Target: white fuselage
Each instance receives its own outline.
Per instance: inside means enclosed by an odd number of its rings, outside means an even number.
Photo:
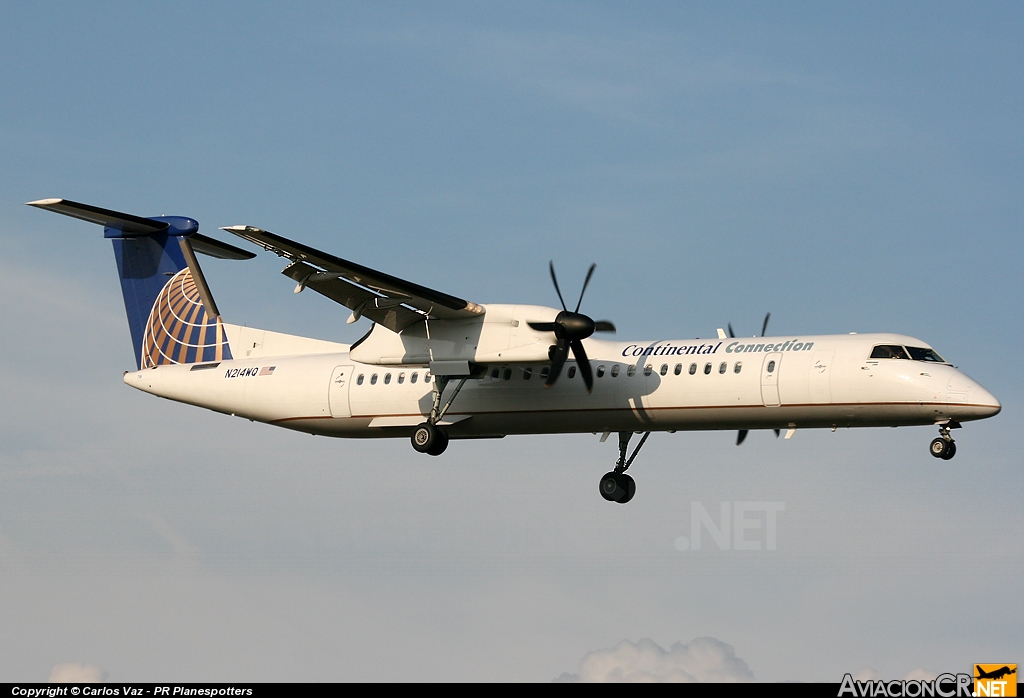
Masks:
[[[777,429],[923,425],[986,418],[999,412],[1000,404],[987,390],[949,364],[901,359],[869,359],[873,346],[884,344],[928,347],[918,339],[894,334],[867,334],[637,342],[613,342],[591,338],[583,342],[595,372],[593,393],[588,394],[572,360],[567,363],[556,385],[545,389],[540,363],[490,363],[484,377],[469,379],[441,421],[452,438],[494,437],[511,434],[773,428]],[[233,415],[319,435],[360,438],[406,437],[429,415],[433,399],[427,366],[373,365],[351,361],[348,346],[229,326],[235,359],[214,364],[168,365],[125,373],[125,383],[155,395]],[[443,395],[450,396],[457,381],[453,380]]]

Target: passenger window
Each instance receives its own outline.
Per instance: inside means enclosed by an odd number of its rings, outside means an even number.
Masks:
[[[428,371],[424,373],[424,377],[423,380],[425,383],[430,382],[431,375],[430,375],[429,371]]]
[[[504,381],[508,381],[510,380],[512,375],[512,371],[510,368],[506,368],[503,372],[503,373],[502,377]]]
[[[697,364],[692,362],[688,370],[688,371],[690,375],[694,375],[697,371]]]
[[[663,364],[660,370],[660,375],[662,376],[666,376],[670,367],[666,364]]]
[[[736,362],[734,366],[734,372],[735,374],[739,374],[741,372],[742,368],[742,362]]]
[[[653,373],[653,369],[652,365],[646,365],[644,368],[644,374],[645,376],[649,376]]]
[[[550,371],[550,367],[546,366],[544,366],[541,370],[539,376],[542,379],[546,380],[548,376]]]
[[[767,368],[767,372],[769,373],[773,373],[775,369],[777,363],[773,360],[768,362]]]
[[[390,373],[386,373],[384,377],[384,384],[386,385],[390,384],[392,378],[392,374]]]
[[[405,381],[405,374],[403,373],[399,373],[397,379],[398,384],[403,384]]]
[[[599,378],[603,377],[605,373],[606,367],[603,365],[599,365],[596,372],[596,376]]]
[[[492,380],[497,380],[499,376],[500,370],[497,368],[492,369],[492,370],[490,375]]]
[[[612,366],[611,373],[610,373],[612,377],[616,377],[619,375],[620,371],[620,365],[616,364]]]
[[[370,384],[374,386],[377,382],[378,376],[377,374],[372,374],[370,380]]]
[[[527,367],[523,369],[523,379],[526,380],[530,380],[532,376],[532,368]]]
[[[411,374],[410,382],[414,384],[417,382],[418,376],[418,374],[419,373],[415,372]]]
[[[907,359],[909,358],[903,346],[897,345],[878,345],[873,348],[870,358],[875,359]]]
[[[712,369],[712,364],[707,362],[704,368],[704,372],[707,376],[711,373]]]
[[[719,373],[721,374],[725,374],[727,370],[727,362],[721,362],[719,368]]]
[[[364,374],[360,374],[357,379],[357,385],[362,385],[364,381]]]
[[[636,371],[636,366],[634,365],[629,365],[627,368],[627,375],[628,377],[632,377],[635,375]]]
[[[682,364],[676,364],[674,368],[674,375],[679,376],[682,372]]]
[[[574,378],[576,374],[576,368],[575,366],[571,366],[568,370],[567,375],[570,379]]]

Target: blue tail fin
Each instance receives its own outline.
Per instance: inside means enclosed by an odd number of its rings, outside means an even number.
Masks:
[[[198,234],[198,223],[190,218],[174,216],[143,218],[60,199],[47,199],[29,203],[31,205],[103,225],[105,237],[112,239],[137,364],[140,369],[161,365],[217,361],[231,359],[231,353],[220,316],[195,257],[197,251],[221,258],[248,259],[254,254]]]
[[[131,238],[115,237],[113,243],[131,334],[140,369],[159,365],[191,363],[231,359],[230,347],[224,334],[220,316],[215,307],[207,311],[194,276],[188,264],[180,241],[188,239],[161,233]]]

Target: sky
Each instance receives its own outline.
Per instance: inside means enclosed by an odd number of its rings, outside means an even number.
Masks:
[[[1024,607],[1018,581],[1024,572],[1023,476],[1015,444],[1024,405],[1021,314],[1024,206],[1024,8],[1018,3],[87,3],[7,3],[0,10],[0,627],[0,682],[81,676],[117,681],[518,681],[674,679],[838,682],[846,672],[890,678],[968,670],[974,662],[1015,662],[1024,657]],[[632,469],[638,493],[626,507],[601,500],[597,480],[615,463],[616,445],[588,434],[453,443],[442,458],[425,458],[401,440],[347,441],[302,435],[153,398],[121,384],[134,361],[112,254],[99,228],[22,205],[56,196],[141,215],[191,215],[208,235],[227,225],[254,225],[471,301],[557,305],[546,267],[553,260],[568,298],[596,261],[582,311],[615,321],[620,339],[706,338],[730,321],[740,335],[756,333],[770,310],[769,335],[891,331],[921,338],[1000,398],[1002,414],[957,431],[958,455],[947,463],[927,455],[933,428],[798,432],[790,441],[755,431],[740,448],[728,432],[653,434]],[[369,326],[317,294],[295,295],[277,257],[263,255],[249,262],[201,260],[225,321],[341,342],[355,341]],[[693,511],[734,511],[737,502],[778,502],[776,549],[688,548]]]

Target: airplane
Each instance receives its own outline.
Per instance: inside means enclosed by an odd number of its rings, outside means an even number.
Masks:
[[[739,339],[719,328],[714,339],[614,341],[593,336],[615,332],[613,322],[594,320],[579,310],[595,266],[591,265],[574,311],[565,303],[552,264],[548,267],[562,308],[512,304],[478,304],[380,272],[255,227],[240,224],[221,229],[288,261],[282,273],[296,283],[295,294],[310,289],[348,308],[350,324],[365,316],[373,323],[368,332],[350,345],[224,323],[195,253],[236,260],[252,259],[256,254],[200,233],[197,220],[180,216],[140,217],[62,199],[41,199],[28,205],[102,225],[114,248],[137,366],[122,377],[127,385],[158,396],[223,413],[315,435],[350,438],[410,438],[415,451],[439,457],[453,440],[495,438],[525,434],[588,433],[619,436],[616,466],[600,478],[599,491],[604,500],[625,504],[635,495],[635,480],[626,473],[651,433],[699,430],[736,430],[738,446],[752,429],[786,431],[787,440],[798,429],[934,425],[940,433],[928,446],[933,457],[950,460],[957,450],[949,431],[968,421],[992,417],[1002,410],[998,399],[919,339],[890,333],[769,337],[763,336]],[[643,435],[627,458],[633,435]]]
[[[1011,669],[1009,666],[1004,666],[991,672],[986,672],[980,669],[980,667],[976,665],[977,674],[974,678],[981,679],[990,679],[997,680],[1001,679],[1005,676],[1016,673],[1016,668]]]

